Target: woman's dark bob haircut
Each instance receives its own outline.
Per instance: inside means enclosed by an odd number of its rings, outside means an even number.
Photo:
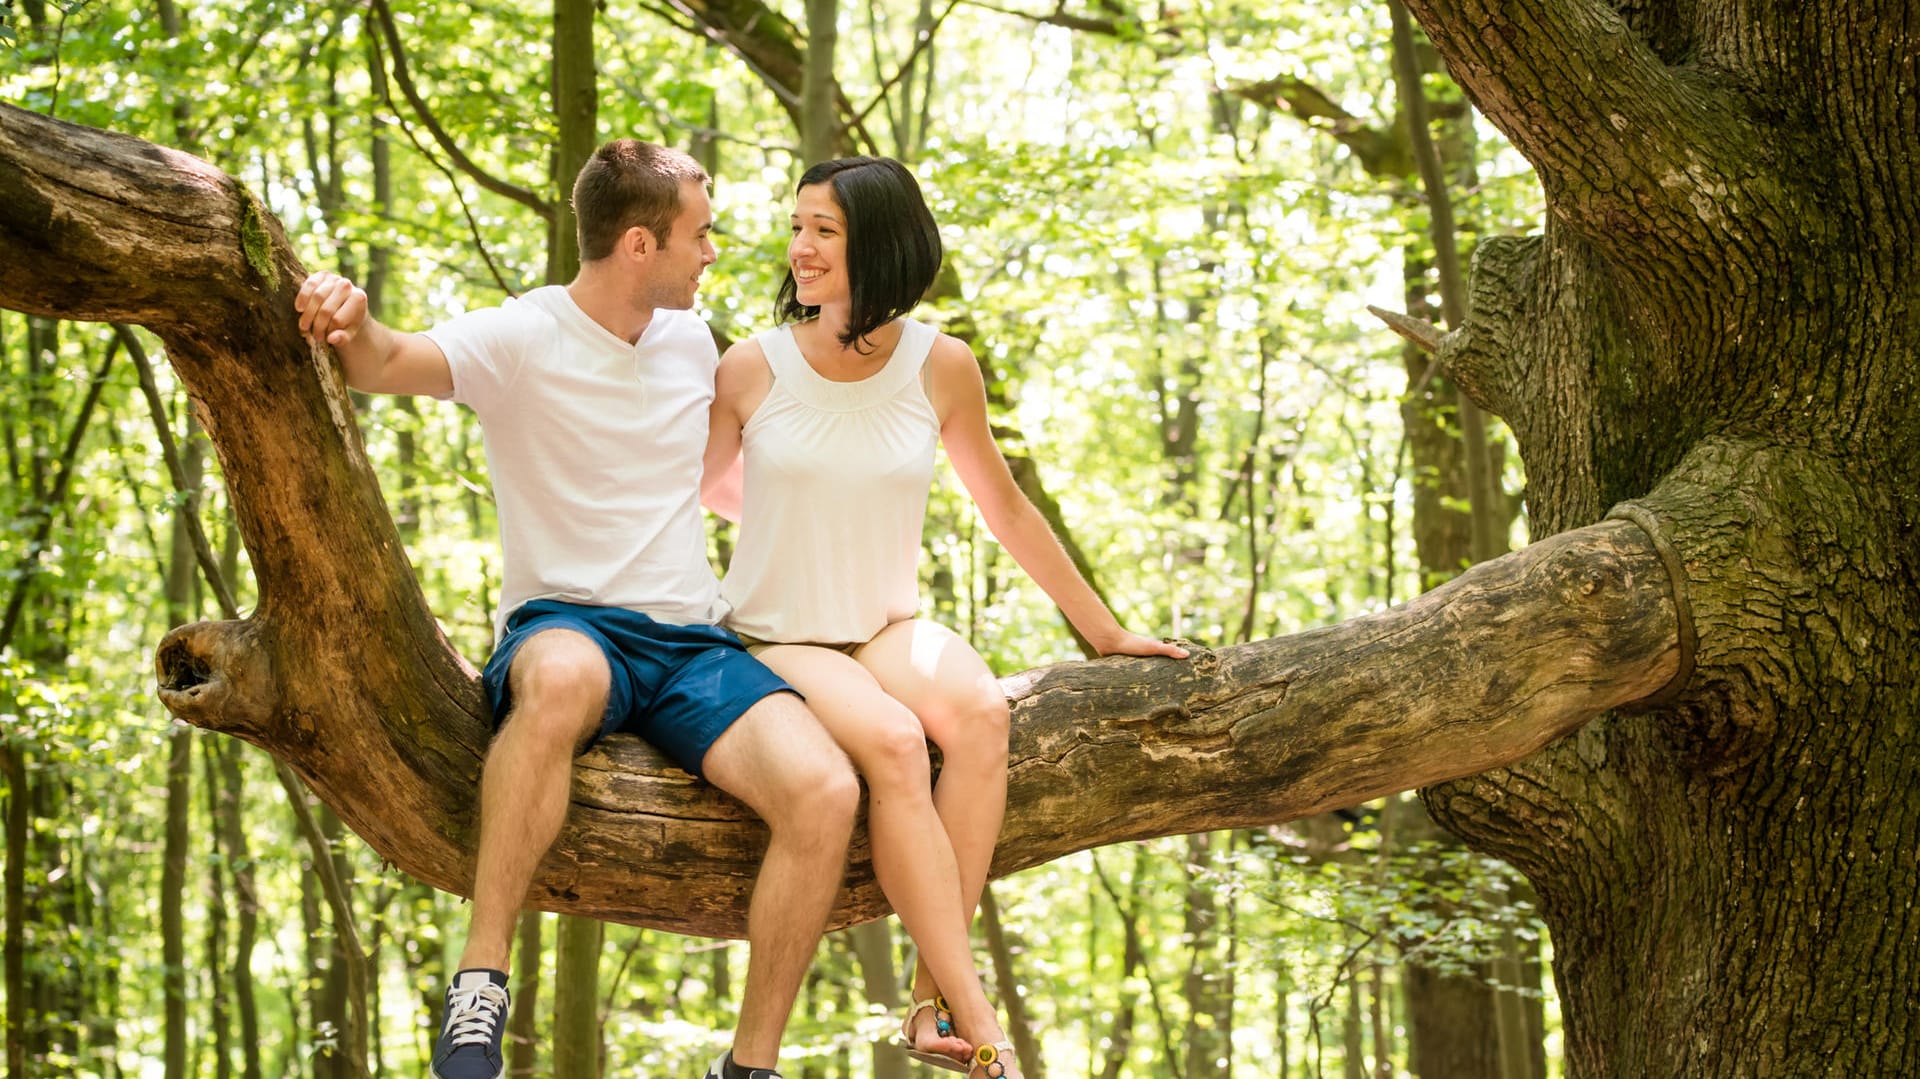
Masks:
[[[829,183],[835,200],[845,218],[847,259],[852,307],[850,327],[839,338],[843,346],[852,347],[886,323],[907,313],[920,302],[935,281],[944,254],[939,232],[913,175],[899,162],[888,158],[852,157],[815,164],[803,174],[795,191],[820,183]],[[798,303],[796,283],[790,265],[775,302],[780,322],[808,320],[817,316],[819,308]]]

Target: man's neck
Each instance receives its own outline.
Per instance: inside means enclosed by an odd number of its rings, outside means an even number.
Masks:
[[[614,335],[631,343],[637,342],[649,326],[655,313],[653,308],[638,308],[632,304],[626,292],[607,276],[593,272],[588,263],[567,288],[570,296],[583,313]]]

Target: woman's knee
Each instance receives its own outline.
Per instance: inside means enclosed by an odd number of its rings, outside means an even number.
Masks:
[[[849,747],[870,788],[916,787],[921,790],[930,789],[931,769],[926,734],[920,722],[911,712],[901,707],[897,713],[868,726],[863,733],[862,745]]]
[[[1008,751],[1010,724],[1010,709],[997,684],[971,690],[950,703],[952,712],[942,727],[941,750],[947,759],[965,758],[1004,760]]]

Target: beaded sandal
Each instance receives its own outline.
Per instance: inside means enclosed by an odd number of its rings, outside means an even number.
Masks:
[[[983,1044],[976,1048],[971,1064],[973,1068],[978,1068],[986,1079],[1003,1079],[1008,1073],[1008,1063],[1014,1060],[1014,1047],[1010,1042],[1004,1040],[996,1043]]]
[[[937,1034],[942,1037],[954,1037],[952,1015],[943,996],[937,994],[929,998],[915,1000],[902,1023],[900,1034],[893,1044],[915,1061],[957,1072],[967,1072],[970,1062],[964,1063],[947,1054],[920,1049],[915,1046],[912,1032],[915,1021],[922,1011],[932,1009]]]

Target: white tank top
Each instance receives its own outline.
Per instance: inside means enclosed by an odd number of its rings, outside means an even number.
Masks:
[[[743,428],[744,488],[739,540],[721,587],[726,626],[766,641],[836,644],[865,642],[893,622],[913,617],[918,605],[918,562],[939,423],[920,377],[937,332],[924,324],[904,318],[902,335],[886,366],[871,376],[850,384],[825,379],[805,360],[786,325],[756,336],[773,376],[772,387]]]

